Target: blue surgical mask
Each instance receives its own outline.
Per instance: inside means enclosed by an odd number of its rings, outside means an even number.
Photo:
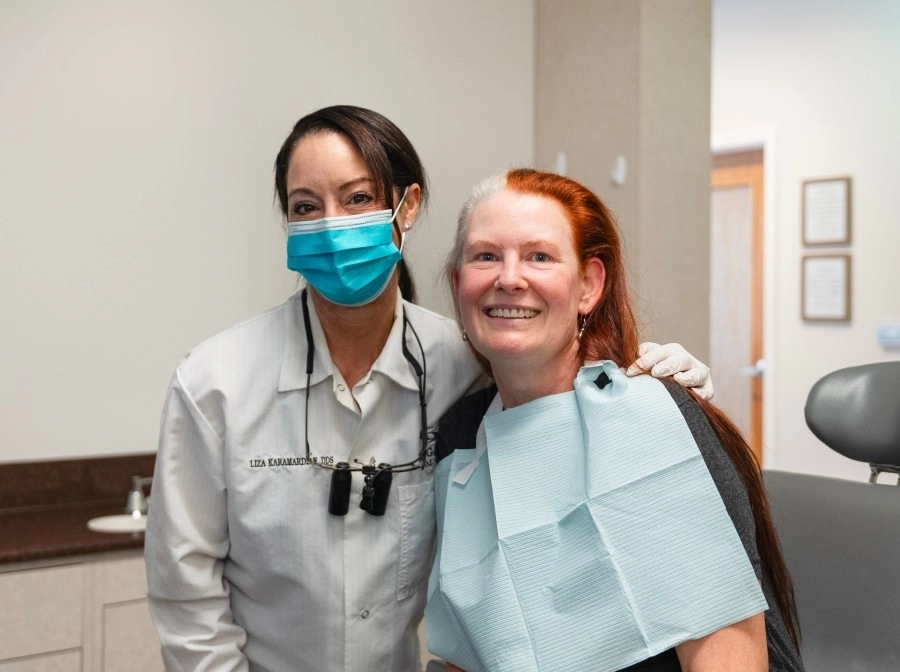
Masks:
[[[287,267],[301,274],[314,289],[332,303],[350,307],[367,304],[382,294],[389,282],[395,266],[401,258],[401,252],[393,242],[392,226],[396,211],[392,217],[391,209],[349,216],[329,217],[311,221],[288,223],[287,256]]]

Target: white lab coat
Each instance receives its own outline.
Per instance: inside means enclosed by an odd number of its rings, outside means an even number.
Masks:
[[[189,354],[175,372],[164,408],[145,545],[151,610],[162,641],[167,670],[371,671],[419,669],[416,628],[423,611],[435,532],[432,469],[395,474],[384,517],[372,516],[358,508],[363,480],[358,471],[353,475],[350,511],[344,518],[326,512],[332,471],[305,464],[304,432],[307,348],[299,293],[283,305],[211,338]],[[310,386],[309,439],[312,455],[347,461],[405,463],[418,455],[420,425],[417,380],[401,349],[403,307],[422,342],[427,373],[427,403],[430,440],[439,417],[478,379],[478,367],[470,356],[453,321],[402,301],[398,295],[394,324],[384,350],[368,374],[350,392],[333,366],[312,301],[309,305],[316,359]],[[423,355],[411,333],[407,333],[408,348],[420,363]]]

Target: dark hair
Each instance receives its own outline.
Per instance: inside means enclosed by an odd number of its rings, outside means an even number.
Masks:
[[[638,359],[639,337],[627,286],[620,234],[612,214],[595,194],[579,183],[556,174],[526,169],[515,169],[485,180],[472,191],[460,212],[455,243],[445,271],[449,278],[453,268],[459,268],[467,223],[476,207],[484,198],[503,190],[547,197],[559,203],[567,214],[580,266],[595,256],[603,262],[605,269],[605,283],[602,295],[593,312],[586,317],[579,347],[581,361],[609,359],[622,366]],[[793,587],[772,520],[759,463],[740,431],[722,410],[691,392],[713,428],[722,446],[734,465],[747,491],[755,523],[756,537],[763,567],[792,640],[799,649],[800,631]],[[490,373],[490,364],[476,351],[479,360]],[[573,337],[579,327],[573,323]]]
[[[421,204],[424,209],[428,196],[427,177],[423,166],[412,144],[397,126],[381,114],[364,108],[347,105],[338,105],[320,109],[301,118],[284,141],[275,160],[275,194],[283,214],[288,216],[287,173],[293,151],[298,142],[309,135],[325,132],[337,133],[352,143],[367,165],[377,196],[383,199],[389,208],[393,209],[394,189],[402,190],[415,183],[421,187]],[[401,295],[409,301],[415,301],[415,286],[405,262],[402,258],[399,263]]]

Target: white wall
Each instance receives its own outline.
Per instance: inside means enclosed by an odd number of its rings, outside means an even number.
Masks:
[[[821,376],[836,369],[875,361],[900,359],[900,351],[882,348],[876,341],[876,325],[887,322],[900,323],[900,190],[895,182],[900,174],[900,129],[900,4],[895,0],[714,0],[713,33],[712,138],[767,137],[774,156],[767,157],[768,203],[766,274],[769,281],[765,351],[769,362],[765,422],[769,467],[857,479],[867,477],[866,466],[846,459],[819,443],[805,425],[803,410],[808,390]],[[847,175],[853,177],[852,245],[844,249],[852,254],[852,322],[828,326],[800,320],[800,257],[809,250],[801,245],[801,183],[805,179]]]
[[[4,0],[0,10],[0,462],[154,451],[159,414],[170,374],[184,353],[203,339],[286,298],[296,283],[284,266],[283,233],[272,195],[272,161],[283,139],[299,116],[325,105],[347,102],[377,109],[399,124],[419,150],[434,185],[432,207],[408,245],[423,304],[445,310],[445,297],[433,285],[463,194],[481,177],[514,164],[530,163],[533,155],[534,1],[427,0],[263,1],[123,2],[116,0]]]

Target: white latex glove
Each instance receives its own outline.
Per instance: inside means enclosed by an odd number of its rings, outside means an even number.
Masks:
[[[701,397],[705,399],[712,399],[714,392],[709,367],[695,358],[678,343],[672,343],[661,345],[651,342],[639,345],[639,358],[626,370],[626,375],[631,376],[648,373],[657,378],[667,377],[674,374],[674,378],[682,387],[690,388]]]

